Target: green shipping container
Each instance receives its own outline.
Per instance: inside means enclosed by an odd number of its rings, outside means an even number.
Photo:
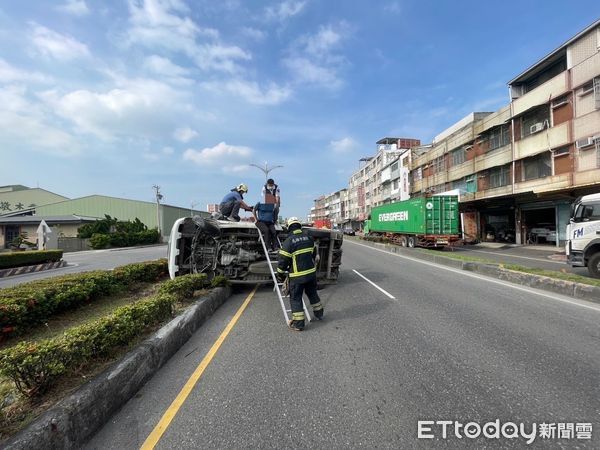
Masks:
[[[434,196],[425,198],[415,198],[404,201],[374,207],[371,211],[371,220],[369,226],[369,232],[385,232],[421,235],[457,235],[459,230],[458,196]]]

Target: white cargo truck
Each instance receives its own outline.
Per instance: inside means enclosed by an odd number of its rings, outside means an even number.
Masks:
[[[567,228],[567,233],[566,252],[569,264],[574,267],[587,267],[591,277],[600,278],[600,193],[582,196],[573,204],[570,222]]]

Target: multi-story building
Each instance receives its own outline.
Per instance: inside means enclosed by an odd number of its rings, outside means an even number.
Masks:
[[[464,231],[467,238],[525,243],[547,243],[557,245],[564,241],[570,205],[577,196],[599,191],[600,187],[600,19],[510,81],[511,103],[494,113],[473,113],[436,137],[430,150],[412,161],[413,195],[456,191],[460,194]]]
[[[566,238],[565,233],[571,203],[578,196],[600,191],[600,19],[592,24],[510,81],[510,103],[494,112],[474,112],[436,136],[430,145],[422,145],[416,140],[402,141],[396,138],[385,138],[377,142],[377,155],[361,159],[363,166],[350,177],[348,188],[347,215],[354,228],[367,217],[372,206],[406,198],[408,191],[411,196],[451,193],[459,195],[464,236],[469,240],[492,240],[504,242],[561,244]],[[410,168],[409,177],[403,169]]]
[[[219,204],[207,204],[207,211],[210,213],[218,212],[219,210]]]
[[[332,227],[338,227],[347,221],[348,213],[347,214],[348,190],[345,188],[327,195],[320,196],[318,199],[315,199],[315,205],[311,208],[311,212],[308,216],[308,222],[314,222],[329,221]]]
[[[411,149],[420,145],[420,141],[416,139],[387,137],[377,141],[377,150],[375,155],[363,158],[359,161],[361,166],[350,178],[348,188],[348,206],[347,221],[352,222],[352,226],[356,228],[369,214],[371,207],[385,203],[400,195],[401,185],[401,174],[405,172],[405,179],[408,180],[407,172],[410,162]],[[402,167],[407,168],[402,171]]]

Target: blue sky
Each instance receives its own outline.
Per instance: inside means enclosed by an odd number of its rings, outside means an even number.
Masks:
[[[282,216],[306,216],[314,197],[344,188],[360,157],[374,153],[376,140],[386,136],[413,137],[426,142],[471,111],[493,111],[508,103],[506,82],[599,17],[600,5],[596,0],[568,1],[430,1],[426,0],[366,1],[287,0],[283,1],[203,0],[34,1],[0,2],[0,184],[36,185],[69,197],[100,194],[152,201],[152,184],[161,184],[166,203],[188,207],[192,201],[203,209],[207,203],[217,203],[230,188],[243,181],[249,185],[248,203],[257,202],[264,175],[248,163],[284,165],[272,173],[282,190]]]

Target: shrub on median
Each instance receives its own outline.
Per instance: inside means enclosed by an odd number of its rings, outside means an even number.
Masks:
[[[63,255],[63,250],[43,250],[41,251],[23,251],[0,254],[0,269],[12,268],[45,263],[50,262],[56,262],[61,260]]]
[[[137,282],[154,282],[166,275],[168,269],[167,261],[162,260],[143,263],[137,263],[119,267],[111,271],[96,271],[50,278],[23,284],[18,286],[0,290],[0,337],[16,333],[22,333],[45,321],[54,314],[76,307],[84,302],[94,300],[113,293],[122,288]]]
[[[204,274],[188,275],[164,282],[156,295],[131,305],[120,307],[108,316],[69,330],[63,336],[34,343],[24,342],[0,352],[0,374],[10,378],[15,384],[18,390],[28,396],[35,396],[44,392],[57,377],[73,371],[96,358],[107,356],[115,348],[129,343],[149,327],[158,323],[171,316],[174,304],[191,297],[194,291],[210,284]]]

